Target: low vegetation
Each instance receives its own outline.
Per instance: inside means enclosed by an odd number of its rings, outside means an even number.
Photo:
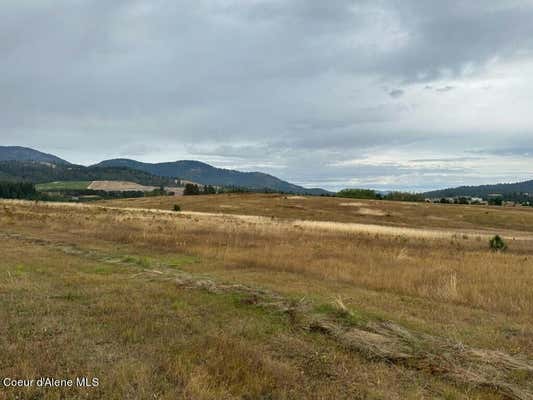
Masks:
[[[395,191],[390,192],[383,194],[378,192],[374,190],[366,189],[343,189],[336,194],[337,197],[351,198],[358,199],[368,199],[383,200],[400,201],[417,202],[424,201],[423,195],[415,193]]]
[[[32,398],[108,398],[270,398],[477,399],[530,398],[533,392],[533,292],[533,233],[518,227],[528,225],[530,214],[501,209],[502,221],[493,218],[490,207],[452,206],[433,204],[245,194],[241,195],[187,196],[180,199],[181,213],[171,211],[176,201],[166,197],[103,202],[101,206],[8,201],[0,202],[0,299],[0,343],[4,350],[0,368],[4,374],[19,376],[98,375],[102,385],[93,389],[10,390],[6,396]],[[511,244],[506,252],[491,252],[486,244],[494,229]],[[353,223],[298,219],[303,215],[325,216],[340,219],[349,214]],[[458,219],[463,228],[450,228],[445,216],[453,220],[460,212],[479,223]],[[384,211],[381,216],[357,213],[361,209]],[[389,225],[386,213],[395,213],[396,226]],[[166,210],[134,208],[158,205]],[[431,230],[426,224],[442,223]],[[241,216],[253,210],[257,215]]]
[[[496,235],[490,239],[489,244],[490,249],[496,251],[503,251],[507,250],[507,246],[505,242],[499,235]]]
[[[57,181],[53,182],[43,183],[36,185],[36,189],[41,192],[50,191],[78,190],[84,190],[88,188],[92,181]]]
[[[505,208],[479,205],[459,205],[433,204],[418,202],[406,202],[384,201],[315,196],[300,196],[273,194],[231,193],[205,196],[185,196],[180,198],[180,204],[183,210],[214,213],[254,215],[281,218],[291,218],[315,221],[379,224],[390,226],[447,229],[455,229],[469,231],[490,230],[491,236],[506,230],[533,232],[533,210],[528,207]],[[151,197],[147,198],[116,200],[104,203],[111,206],[171,210],[176,201],[174,197]]]

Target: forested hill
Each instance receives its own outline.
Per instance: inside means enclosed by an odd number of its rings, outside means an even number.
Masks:
[[[329,193],[322,189],[307,188],[289,183],[271,175],[259,172],[246,172],[217,168],[205,163],[197,161],[187,160],[159,163],[145,163],[134,160],[126,159],[113,159],[101,162],[98,166],[120,166],[132,168],[144,171],[156,175],[170,177],[177,177],[207,185],[244,187],[258,190],[267,189],[277,191],[292,193],[310,194],[317,195]]]
[[[128,181],[150,186],[173,185],[174,179],[152,175],[152,174],[142,171],[124,167],[88,167],[70,164],[54,164],[45,162],[29,161],[0,161],[0,181],[43,183],[54,181],[80,181],[105,180]]]
[[[33,149],[24,147],[16,146],[0,146],[0,161],[37,161],[46,163],[63,164],[69,164],[69,162],[51,154],[44,153]]]
[[[464,196],[481,197],[485,198],[490,194],[498,194],[507,195],[521,193],[528,193],[533,194],[533,180],[526,181],[515,183],[505,183],[474,186],[464,186],[433,191],[424,193],[424,196],[432,198],[447,197]]]
[[[268,174],[260,172],[244,172],[233,170],[217,168],[199,161],[187,160],[151,164],[127,159],[117,159],[107,160],[90,167],[74,165],[54,155],[43,153],[33,149],[15,146],[0,146],[0,180],[12,181],[16,180],[29,181],[37,183],[55,180],[127,180],[150,185],[156,185],[160,182],[170,182],[174,179],[187,180],[206,185],[245,188],[251,190],[265,190],[292,193],[318,195],[331,193],[318,188],[306,188],[290,183]]]

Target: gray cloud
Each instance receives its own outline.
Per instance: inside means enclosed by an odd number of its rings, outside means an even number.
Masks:
[[[410,160],[411,162],[420,163],[433,163],[435,162],[450,163],[466,161],[475,161],[483,159],[482,157],[478,157],[467,156],[463,157],[458,157],[442,158],[438,158],[418,159]]]
[[[438,92],[443,93],[451,91],[455,89],[455,87],[449,85],[444,87],[436,88],[435,91]]]
[[[331,188],[362,182],[382,187],[400,172],[404,186],[451,185],[462,176],[473,181],[476,159],[466,159],[465,150],[483,150],[488,157],[520,157],[520,153],[501,152],[532,132],[533,121],[528,112],[533,86],[533,4],[527,0],[502,2],[494,0],[434,2],[406,1],[334,0],[326,2],[299,0],[222,1],[208,0],[113,0],[6,0],[1,2],[0,49],[0,143],[34,146],[86,164],[109,157],[128,156],[153,161],[198,157],[218,165],[264,170],[301,183],[325,182]],[[463,174],[453,173],[429,162],[426,168],[406,166],[407,160],[454,160],[465,163]],[[383,159],[375,166],[331,166],[333,161],[343,162],[368,157],[370,153],[388,158],[389,166],[401,162],[403,167],[383,167]],[[527,173],[516,169],[509,170],[509,180]],[[495,174],[482,176],[490,181]]]
[[[391,91],[390,90],[389,95],[393,98],[398,98],[404,95],[404,91],[400,89],[396,89]]]

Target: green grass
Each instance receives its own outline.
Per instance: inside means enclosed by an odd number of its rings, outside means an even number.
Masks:
[[[50,182],[36,185],[36,189],[39,191],[50,191],[71,190],[80,190],[87,189],[91,182],[92,181],[58,181],[56,182]]]

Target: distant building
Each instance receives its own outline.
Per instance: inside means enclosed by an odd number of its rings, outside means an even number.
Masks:
[[[479,197],[461,196],[454,196],[456,197],[430,198],[426,198],[424,202],[431,203],[456,204],[464,204],[483,205],[487,205],[488,202]]]
[[[478,197],[473,197],[471,198],[470,199],[470,204],[481,204],[486,203],[482,198]]]

